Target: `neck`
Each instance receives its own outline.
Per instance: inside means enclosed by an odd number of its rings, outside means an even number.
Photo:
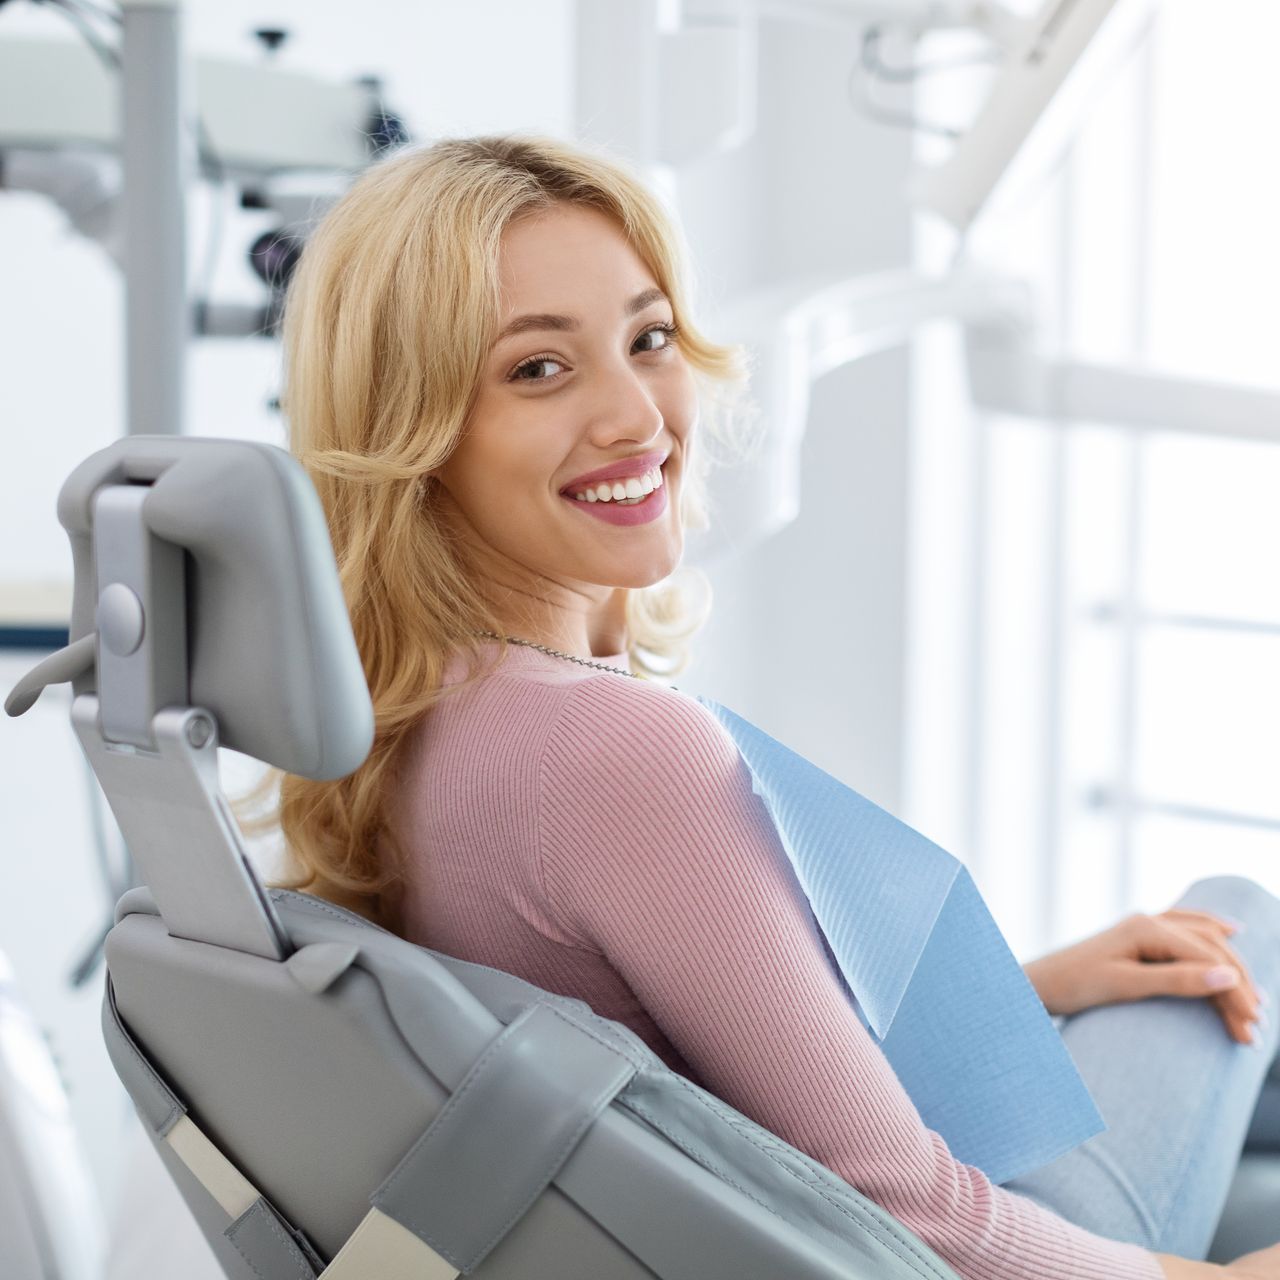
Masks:
[[[499,625],[492,628],[500,634],[543,645],[561,652],[583,657],[615,656],[628,650],[625,610],[627,588],[617,588],[603,601],[586,611],[562,609],[503,611],[499,615]]]
[[[517,566],[474,537],[467,521],[459,521],[451,499],[442,491],[441,521],[458,536],[464,569],[496,618],[491,630],[579,656],[616,655],[628,650],[626,608],[630,588],[548,576]]]
[[[511,639],[526,643],[540,645],[548,649],[572,656],[595,659],[600,658],[615,658],[619,655],[627,653],[628,647],[625,639],[620,639],[614,648],[607,640],[602,644],[581,644],[562,639],[543,639],[525,632],[518,632],[513,629],[507,629],[497,633]]]

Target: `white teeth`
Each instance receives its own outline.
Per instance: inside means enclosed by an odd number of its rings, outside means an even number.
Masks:
[[[633,501],[644,497],[663,486],[664,482],[661,466],[657,466],[637,477],[630,477],[623,481],[600,482],[597,486],[585,490],[574,495],[576,500],[588,502],[601,501]]]

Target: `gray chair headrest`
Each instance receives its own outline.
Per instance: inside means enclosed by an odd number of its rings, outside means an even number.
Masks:
[[[95,631],[97,604],[92,532],[93,496],[102,485],[145,483],[151,488],[142,505],[144,522],[152,534],[185,550],[190,700],[215,714],[221,744],[295,774],[323,781],[347,775],[367,757],[375,735],[373,709],[343,595],[323,510],[311,481],[296,459],[279,447],[240,440],[140,435],[122,438],[86,459],[69,475],[59,495],[57,514],[70,539],[75,567],[70,638],[73,643]],[[72,680],[74,694],[98,692],[92,665]]]

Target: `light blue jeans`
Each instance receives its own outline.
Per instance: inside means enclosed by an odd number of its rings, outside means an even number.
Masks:
[[[1217,1008],[1207,998],[1159,997],[1090,1009],[1064,1020],[1060,1032],[1108,1127],[1061,1158],[1002,1184],[1098,1235],[1141,1245],[1154,1251],[1204,1260],[1212,1240],[1243,1148],[1280,1150],[1280,1063],[1276,1062],[1280,1016],[1280,900],[1250,879],[1220,875],[1195,882],[1176,905],[1232,917],[1245,927],[1228,940],[1268,999],[1259,1023],[1260,1045],[1242,1045],[1230,1038]]]

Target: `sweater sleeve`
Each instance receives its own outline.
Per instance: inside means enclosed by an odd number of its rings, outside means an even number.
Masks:
[[[858,1020],[763,801],[752,789],[750,771],[732,739],[704,707],[681,694],[642,682],[595,676],[576,684],[561,706],[540,762],[539,859],[549,909],[569,934],[605,956],[667,1037],[715,1095],[840,1176],[914,1232],[966,1280],[1162,1280],[1163,1270],[1152,1252],[1090,1233],[954,1158],[942,1136],[927,1128],[883,1053]]]

